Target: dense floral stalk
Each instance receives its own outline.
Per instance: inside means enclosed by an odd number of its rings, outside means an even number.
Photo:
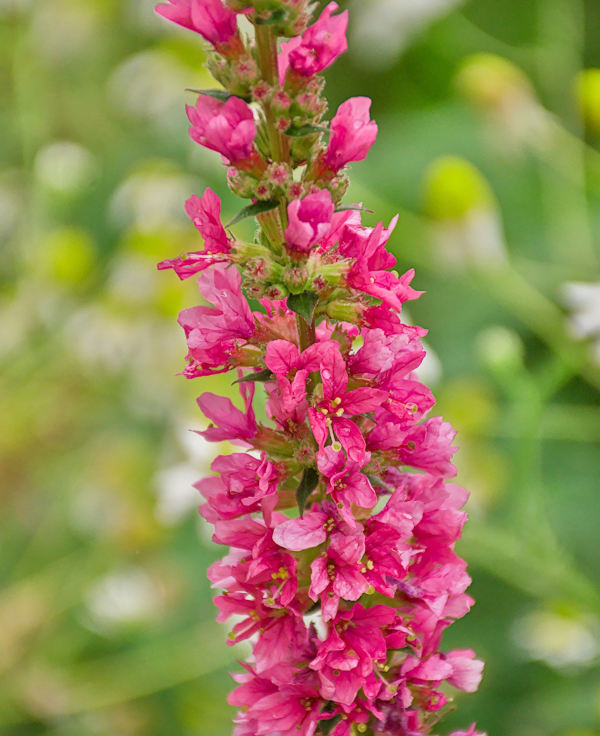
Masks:
[[[401,322],[402,304],[421,295],[411,287],[412,270],[399,277],[386,245],[395,225],[364,227],[359,209],[339,206],[347,186],[346,164],[364,159],[378,134],[366,97],[345,101],[328,124],[321,72],[346,49],[347,16],[332,1],[311,24],[309,0],[172,0],[157,11],[212,43],[209,64],[223,91],[206,90],[188,110],[192,140],[223,155],[231,191],[253,201],[244,214],[257,216],[259,227],[254,243],[240,242],[221,225],[219,199],[210,189],[189,199],[185,208],[204,239],[205,249],[159,263],[184,278],[197,274],[201,295],[213,306],[196,306],[180,314],[189,349],[185,375],[190,378],[236,370],[245,410],[237,409],[229,399],[204,392],[197,402],[212,424],[201,434],[210,441],[232,440],[241,451],[214,460],[214,475],[196,484],[205,501],[200,512],[215,526],[214,540],[231,550],[209,570],[209,579],[224,592],[215,599],[221,621],[237,616],[230,642],[251,639],[254,649],[229,703],[239,707],[234,736],[332,735],[419,736],[431,733],[451,695],[447,684],[470,693],[478,687],[483,665],[471,650],[439,651],[443,629],[467,612],[474,601],[464,592],[471,581],[453,548],[465,520],[466,491],[451,483],[454,431],[439,417],[428,417],[435,399],[414,373],[423,359],[422,329]],[[252,401],[258,383],[266,390],[267,424],[256,420]],[[252,40],[239,34],[236,14],[244,14],[256,30]],[[252,312],[248,298],[258,299],[262,309]],[[453,736],[478,736],[472,727]]]

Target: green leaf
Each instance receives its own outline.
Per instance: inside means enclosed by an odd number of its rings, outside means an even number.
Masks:
[[[287,304],[288,308],[303,317],[309,325],[313,322],[313,314],[315,306],[318,300],[318,295],[313,292],[305,291],[299,294],[290,294],[287,298]]]
[[[227,228],[236,224],[245,218],[261,214],[276,208],[280,203],[276,200],[267,200],[263,201],[257,201],[245,207],[230,221],[224,226]]]
[[[296,491],[296,498],[300,515],[303,515],[307,499],[318,484],[319,478],[319,474],[315,468],[306,468],[303,473],[303,475],[299,485]]]
[[[237,384],[245,382],[264,382],[269,381],[273,377],[273,373],[267,368],[260,371],[250,373],[234,381],[233,380],[233,384]]]
[[[237,97],[249,103],[252,99],[248,96],[232,94],[223,89],[205,89],[201,90],[192,88],[186,88],[186,91],[192,92],[196,94],[206,95],[207,96],[212,97],[220,101],[225,102],[233,97]]]
[[[285,9],[282,8],[272,11],[269,17],[265,18],[258,17],[253,21],[255,25],[262,26],[274,25],[281,22],[285,20],[286,14]]]
[[[329,129],[324,127],[311,124],[304,124],[300,125],[292,124],[285,132],[286,135],[292,137],[301,137],[318,133],[330,133]]]
[[[333,718],[326,721],[321,721],[318,728],[318,733],[322,736],[328,736],[336,725],[341,721],[341,714]]]
[[[351,204],[347,205],[341,205],[336,208],[334,212],[339,212],[351,210],[365,212],[373,214],[374,211],[361,205]]]
[[[395,490],[387,484],[387,483],[377,476],[369,473],[364,473],[373,486],[378,486],[383,488],[387,491],[391,493]]]

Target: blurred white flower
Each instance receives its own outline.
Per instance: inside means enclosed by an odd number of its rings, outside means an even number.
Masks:
[[[168,526],[177,524],[192,511],[196,512],[197,507],[203,500],[198,491],[193,486],[202,476],[209,473],[210,464],[217,454],[218,450],[214,443],[209,442],[199,435],[181,427],[177,434],[180,446],[187,456],[186,461],[165,468],[159,471],[155,477],[154,483],[157,491],[158,498],[155,510],[155,516],[160,523]],[[205,536],[205,528],[200,528],[201,536]],[[209,534],[209,540],[212,535],[212,527]]]
[[[64,193],[76,192],[90,183],[94,175],[96,164],[95,158],[91,152],[79,144],[71,141],[55,141],[45,146],[38,151],[34,164],[34,172],[39,182],[48,189]]]
[[[134,226],[147,231],[178,220],[185,220],[184,202],[192,193],[192,184],[189,178],[177,170],[171,169],[160,162],[155,162],[134,173],[122,182],[113,195],[109,207],[110,218],[118,227]]]
[[[184,103],[191,101],[185,88],[199,84],[196,74],[175,59],[173,54],[156,50],[146,50],[130,56],[118,66],[109,79],[108,86],[110,100],[120,112],[132,118],[147,121],[163,132],[174,132],[178,135],[185,126]]]
[[[123,304],[143,306],[153,301],[157,292],[160,278],[160,273],[149,263],[149,259],[140,254],[123,254],[117,259],[111,272],[107,286],[109,294],[119,302]]]
[[[541,660],[558,669],[584,667],[592,664],[600,652],[597,621],[588,617],[567,615],[544,610],[538,610],[524,616],[515,622],[512,632],[514,642],[532,659]]]
[[[432,231],[437,260],[448,268],[457,271],[473,266],[489,268],[500,265],[506,261],[505,239],[497,201],[489,184],[481,172],[467,160],[457,156],[443,156],[433,160],[426,173],[424,183],[424,207],[432,222]]]
[[[85,596],[85,603],[93,623],[103,628],[142,622],[153,619],[160,614],[164,597],[164,592],[160,583],[143,570],[135,567],[126,567],[109,574],[94,583],[88,590]]]
[[[446,266],[453,270],[460,270],[470,265],[489,266],[499,265],[505,261],[505,242],[502,224],[496,212],[492,210],[476,210],[469,213],[468,217],[461,221],[449,221],[435,224],[434,235],[437,256]]]
[[[135,391],[144,392],[146,400],[150,398],[156,410],[162,410],[159,400],[169,393],[164,383],[165,372],[173,367],[173,356],[177,356],[180,349],[180,336],[169,329],[167,325],[158,324],[155,318],[142,319],[116,313],[102,304],[93,304],[75,310],[66,321],[64,327],[65,339],[79,360],[96,370],[100,369],[110,373],[125,371],[136,372]],[[139,401],[140,396],[136,394],[133,401]]]
[[[464,58],[456,78],[457,88],[467,100],[482,110],[488,117],[490,124],[490,144],[509,154],[519,153],[524,149],[531,148],[540,153],[547,151],[557,133],[556,119],[543,108],[529,79],[521,69],[507,59],[493,54],[479,53]]]
[[[440,382],[443,373],[441,361],[431,346],[425,340],[420,340],[426,353],[425,358],[415,371],[419,380],[425,383],[434,385]],[[402,321],[406,324],[413,325],[414,323],[407,309],[403,309],[402,314]]]
[[[181,463],[161,470],[156,474],[155,481],[158,498],[155,509],[155,517],[162,524],[166,526],[175,525],[188,515],[190,511],[197,509],[202,499],[193,484],[199,480],[199,472],[191,463]]]
[[[442,365],[440,360],[436,353],[426,342],[422,341],[423,346],[426,352],[425,358],[416,371],[419,380],[427,384],[435,384],[439,383],[442,377]]]
[[[598,347],[600,350],[600,282],[591,283],[579,282],[567,282],[562,289],[562,300],[572,313],[570,317],[569,324],[572,335],[579,339],[595,338]]]
[[[464,1],[462,0],[359,0],[352,5],[351,51],[361,63],[374,68],[384,68],[391,66],[402,50],[408,43],[412,36],[438,17]]]

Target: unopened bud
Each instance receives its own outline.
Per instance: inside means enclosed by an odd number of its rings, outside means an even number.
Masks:
[[[505,240],[498,206],[492,191],[482,174],[469,162],[458,157],[447,156],[433,161],[426,175],[424,191],[424,204],[426,212],[435,222],[433,234],[439,260],[450,268],[459,269],[468,266],[493,267],[506,261]]]
[[[255,178],[250,175],[240,171],[232,166],[227,169],[227,176],[228,186],[235,195],[241,198],[246,199],[256,198],[256,191],[257,183]]]
[[[272,301],[276,301],[281,300],[288,296],[289,292],[287,288],[284,284],[279,283],[275,284],[271,284],[265,291],[265,296]]]
[[[360,303],[340,300],[335,300],[327,304],[325,312],[332,319],[352,323],[358,323],[363,315],[364,307]]]
[[[463,220],[471,211],[495,209],[496,204],[494,196],[487,182],[478,169],[465,159],[455,156],[445,156],[435,160],[429,167],[426,173],[424,187],[424,205],[426,213],[434,220]]]
[[[581,117],[587,129],[597,135],[600,135],[600,69],[585,69],[579,73],[576,79],[576,91],[577,101]]]
[[[528,97],[534,100],[535,96],[532,86],[528,78],[516,65],[504,58],[491,54],[476,54],[466,58],[457,74],[456,83],[459,90],[468,100],[477,106],[486,109],[495,109],[510,104],[513,100]]]
[[[286,286],[292,294],[299,294],[306,290],[309,285],[309,273],[307,268],[303,266],[294,266],[285,270],[284,281]]]
[[[483,363],[494,372],[499,372],[509,375],[514,375],[523,369],[524,348],[520,337],[513,331],[504,327],[496,326],[487,329],[479,335],[477,342],[478,352]]]

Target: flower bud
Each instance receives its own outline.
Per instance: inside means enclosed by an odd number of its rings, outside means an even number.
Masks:
[[[524,73],[515,65],[506,59],[492,54],[476,54],[466,58],[461,67],[456,78],[456,83],[459,90],[468,100],[477,106],[488,110],[503,107],[516,99],[527,97],[535,98],[531,83]]]
[[[517,333],[504,327],[497,326],[488,328],[479,335],[477,342],[478,352],[483,362],[492,372],[515,376],[523,370],[524,348],[521,340]]]
[[[326,312],[327,316],[334,320],[352,323],[355,324],[360,323],[364,310],[364,306],[357,302],[353,302],[342,300],[335,300],[327,303],[326,308]]]
[[[424,204],[426,213],[434,220],[463,220],[472,210],[489,209],[495,208],[495,198],[487,182],[481,173],[468,160],[455,156],[445,156],[437,159],[430,164],[426,174],[424,190]]]
[[[600,135],[600,69],[588,69],[580,71],[576,79],[576,97],[581,117],[587,129],[597,135]]]
[[[292,294],[299,294],[305,291],[310,282],[308,270],[305,266],[295,266],[285,271],[284,282],[286,286]]]
[[[297,199],[288,205],[288,213],[289,223],[285,232],[286,242],[292,250],[307,253],[315,243],[326,236],[330,230],[334,207],[330,193],[326,189],[310,195],[301,200]]]
[[[446,156],[433,161],[426,174],[424,190],[424,209],[434,222],[434,237],[439,259],[448,266],[456,268],[474,264],[485,266],[501,263],[505,260],[504,236],[496,200],[489,185],[481,173],[467,160],[453,156]]]
[[[240,163],[250,158],[253,151],[253,146],[257,131],[252,112],[249,106],[241,98],[233,97],[224,102],[204,94],[200,94],[195,106],[187,105],[187,112],[191,125],[189,133],[193,140],[202,145],[219,153],[232,164]]]

